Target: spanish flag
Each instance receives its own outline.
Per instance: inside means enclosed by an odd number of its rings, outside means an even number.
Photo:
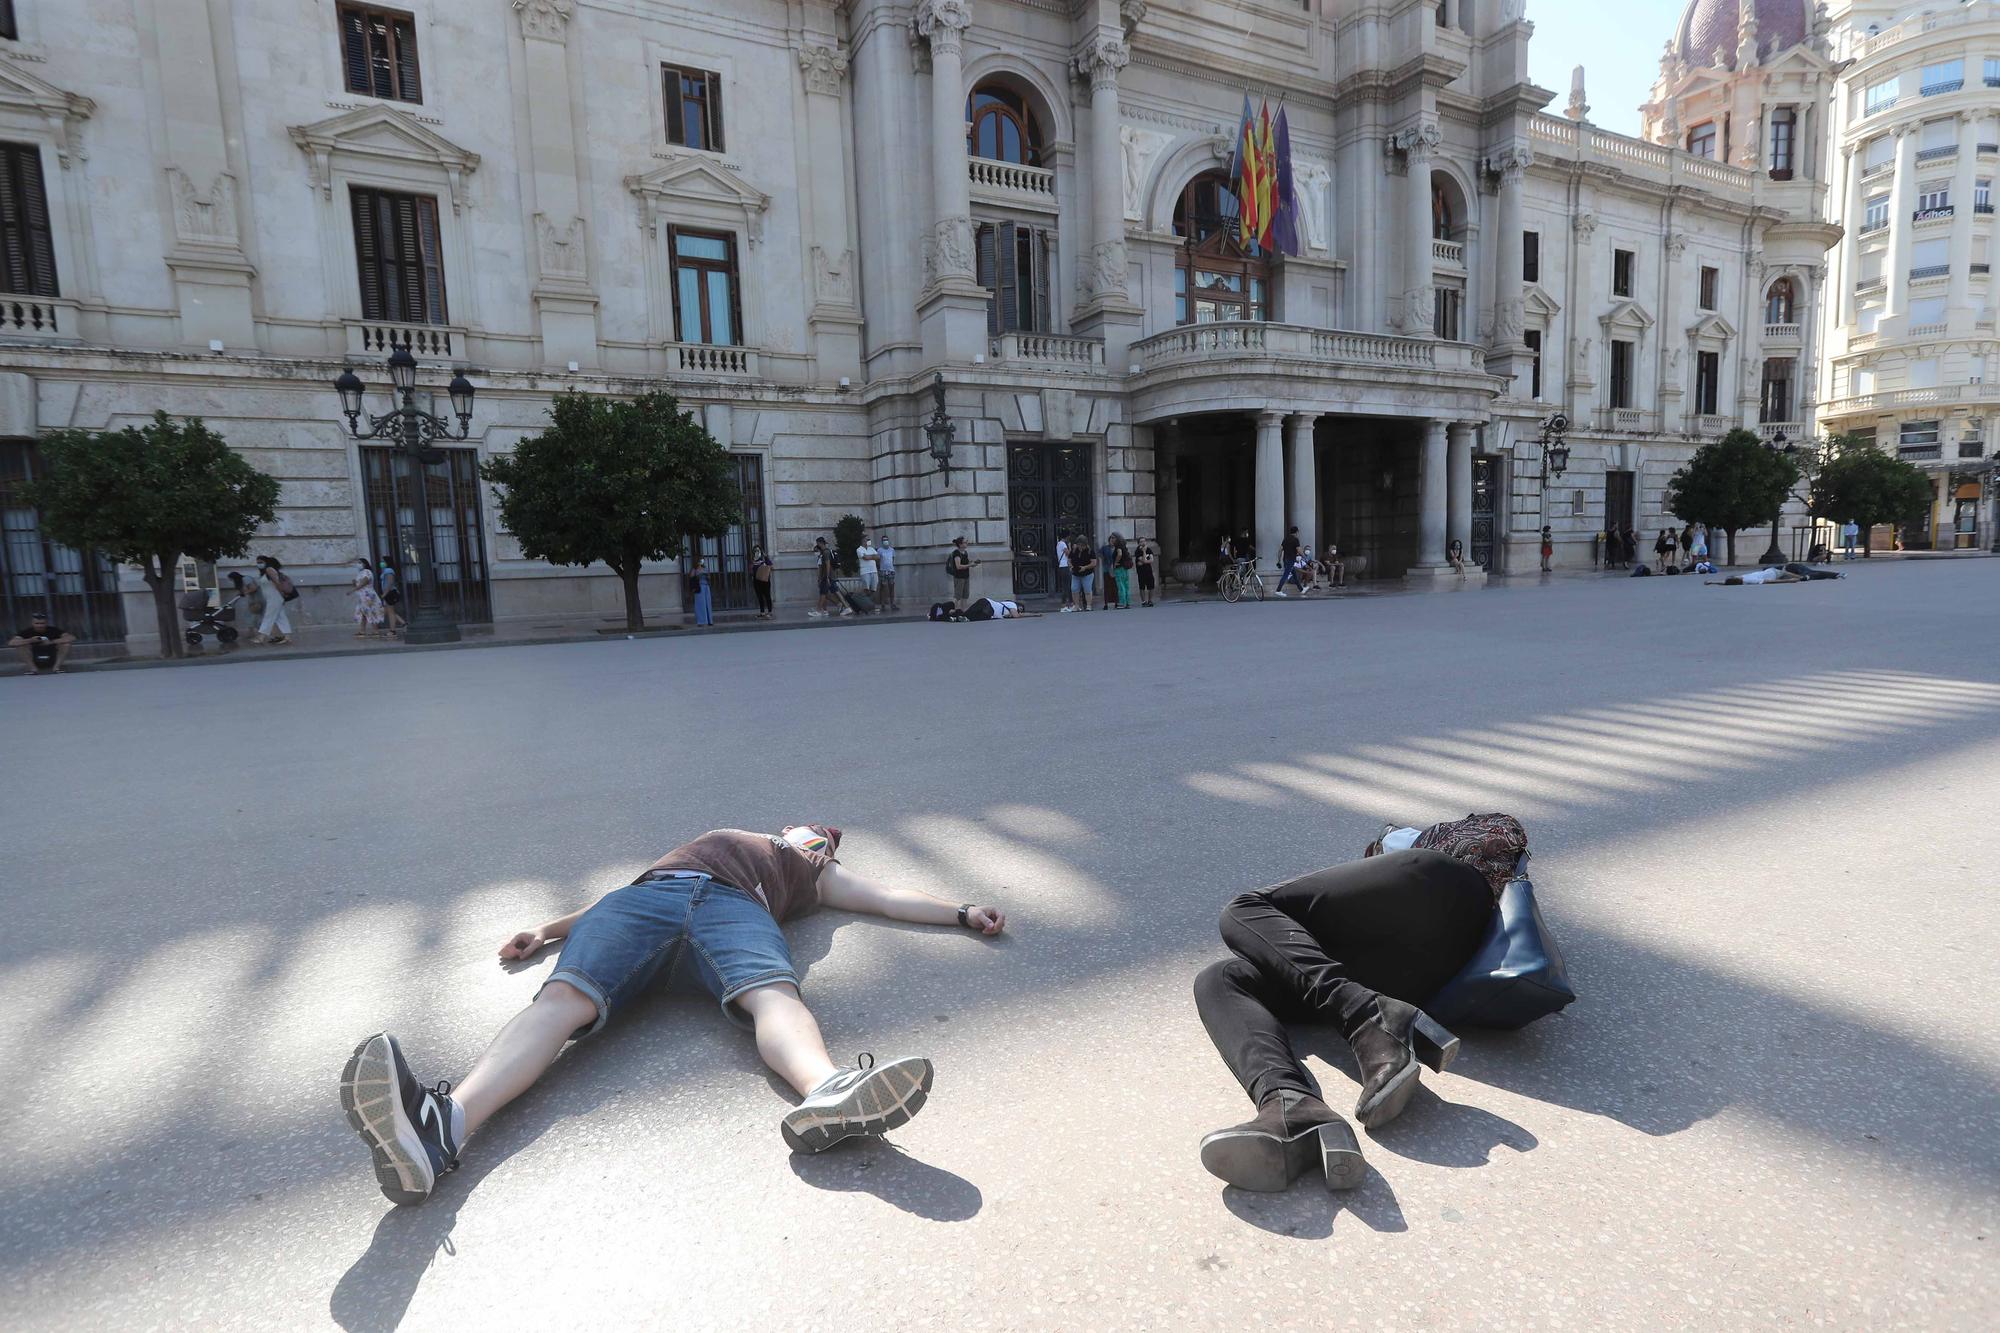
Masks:
[[[1255,158],[1257,164],[1255,186],[1257,198],[1256,211],[1257,225],[1253,235],[1260,248],[1270,249],[1273,225],[1277,208],[1277,157],[1268,100],[1260,102]]]
[[[1240,239],[1246,244],[1253,242],[1261,224],[1258,215],[1260,158],[1256,120],[1246,91],[1231,173],[1231,183],[1238,196]]]

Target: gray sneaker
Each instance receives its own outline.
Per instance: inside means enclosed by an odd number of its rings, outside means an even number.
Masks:
[[[783,1138],[794,1152],[817,1153],[851,1136],[880,1136],[907,1123],[923,1105],[933,1084],[934,1069],[927,1059],[908,1057],[878,1067],[871,1054],[863,1053],[854,1067],[835,1071],[782,1119]]]

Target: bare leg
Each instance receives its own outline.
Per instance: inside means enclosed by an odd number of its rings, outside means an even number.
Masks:
[[[39,670],[34,660],[31,646],[25,644],[16,646],[15,650],[31,674],[39,674]]]
[[[469,1138],[492,1114],[527,1090],[544,1072],[576,1031],[596,1021],[595,1002],[564,981],[548,982],[533,1002],[505,1025],[463,1080],[454,1089],[451,1097],[464,1113],[464,1134]]]
[[[70,652],[73,645],[67,642],[62,642],[57,645],[56,657],[52,669],[56,672],[63,672],[65,660]]]
[[[791,984],[781,983],[746,992],[735,1001],[752,1016],[759,1054],[766,1064],[804,1097],[836,1071],[815,1019]]]

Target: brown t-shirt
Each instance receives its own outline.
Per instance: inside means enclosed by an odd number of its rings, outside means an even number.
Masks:
[[[671,851],[654,863],[653,869],[686,870],[708,874],[719,883],[748,892],[762,900],[778,923],[814,911],[819,906],[818,875],[835,858],[801,849],[780,836],[739,830],[713,830]]]

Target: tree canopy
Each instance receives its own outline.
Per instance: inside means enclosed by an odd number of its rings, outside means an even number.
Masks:
[[[551,427],[521,442],[510,456],[497,457],[482,465],[482,477],[503,488],[499,501],[501,523],[520,543],[527,556],[558,565],[607,564],[624,583],[628,629],[643,628],[638,582],[642,562],[678,557],[687,538],[717,535],[741,520],[743,500],[730,457],[670,392],[653,392],[629,401],[576,393],[559,394],[548,411]]]
[[[1926,507],[1932,496],[1932,481],[1922,470],[1877,448],[1872,441],[1849,436],[1835,440],[1832,459],[1815,476],[1811,491],[1812,513],[1835,523],[1855,522],[1865,533],[1876,524],[1897,522]]]
[[[1734,542],[1737,531],[1772,521],[1801,472],[1794,458],[1765,445],[1755,433],[1739,427],[1703,447],[1670,479],[1666,497],[1668,510],[1682,519],[1722,530],[1728,537],[1730,563],[1734,563]]]
[[[174,605],[173,573],[181,556],[210,562],[243,555],[260,526],[274,519],[279,482],[253,467],[198,418],[174,419],[158,411],[149,425],[113,431],[58,430],[39,439],[47,475],[27,488],[27,499],[39,509],[44,528],[53,540],[140,567],[153,592],[164,657],[180,656],[183,640]]]

